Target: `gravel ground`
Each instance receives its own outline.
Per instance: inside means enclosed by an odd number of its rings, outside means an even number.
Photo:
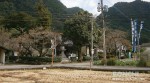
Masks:
[[[44,70],[23,70],[5,71],[0,71],[0,83],[150,83],[150,74],[140,73],[134,72],[107,72],[99,71],[81,70],[63,69],[46,69]]]

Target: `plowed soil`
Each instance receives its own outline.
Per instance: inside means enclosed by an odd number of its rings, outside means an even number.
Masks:
[[[150,74],[141,73],[125,72],[107,72],[99,71],[81,70],[63,69],[46,69],[44,70],[22,70],[4,71],[0,71],[0,83],[150,83]]]

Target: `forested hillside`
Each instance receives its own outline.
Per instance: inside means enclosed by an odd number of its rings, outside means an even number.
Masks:
[[[28,14],[36,18],[37,14],[36,8],[38,1],[41,1],[39,0],[0,0],[0,18],[1,16],[0,20],[4,18],[5,17],[9,16],[9,15],[14,13],[23,12]],[[68,17],[68,15],[71,15],[81,10],[83,10],[77,7],[75,8],[71,8],[67,9],[66,6],[65,6],[58,0],[43,0],[43,2],[45,6],[45,8],[46,6],[51,14],[52,12],[52,29],[59,31],[61,31],[63,27],[63,23],[66,17]]]
[[[108,27],[110,28],[123,30],[129,33],[129,36],[131,36],[131,21],[130,23],[131,18],[133,19],[137,19],[138,21],[138,29],[139,31],[140,21],[144,21],[144,27],[142,31],[141,38],[142,43],[146,42],[150,42],[150,37],[149,39],[150,31],[150,2],[147,2],[139,0],[135,0],[135,1],[129,3],[127,2],[120,2],[115,4],[114,6],[110,7],[108,12],[105,12],[105,18],[107,26]],[[100,21],[100,20],[97,20],[98,24]],[[101,17],[99,15],[98,19]],[[131,37],[130,38],[131,40]]]

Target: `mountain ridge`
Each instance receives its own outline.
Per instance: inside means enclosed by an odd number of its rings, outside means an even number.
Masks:
[[[140,27],[140,22],[143,21],[144,21],[144,27],[141,34],[141,42],[144,43],[150,42],[150,37],[149,39],[150,32],[149,34],[150,28],[150,10],[149,12],[150,8],[150,2],[143,1],[139,0],[136,0],[132,2],[119,2],[115,4],[111,7],[110,6],[109,11],[104,13],[105,15],[105,20],[107,24],[107,25],[109,28],[118,29],[125,31],[129,33],[129,36],[131,36],[131,19],[136,19],[138,22],[138,31]],[[100,14],[97,18],[97,22],[100,23],[99,17],[100,18],[101,18]]]

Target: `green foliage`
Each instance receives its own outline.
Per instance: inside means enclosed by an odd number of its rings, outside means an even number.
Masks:
[[[100,64],[103,65],[108,62],[104,59],[102,59]]]
[[[83,61],[90,61],[91,58],[88,56],[83,56]]]
[[[150,3],[148,2],[137,0],[129,3],[125,2],[119,2],[115,4],[113,5],[115,6],[110,7],[108,12],[106,13],[105,14],[106,18],[105,16],[105,19],[107,27],[114,28],[112,29],[117,29],[129,32],[130,35],[131,33],[127,30],[130,30],[131,25],[130,21],[131,17],[132,19],[136,19],[138,20],[138,24],[140,24],[140,21],[144,21],[144,28],[147,29],[149,29],[147,30],[143,30],[141,34],[145,35],[143,36],[141,36],[141,40],[142,44],[144,42],[148,42],[150,41],[149,37],[150,33],[148,31],[150,28],[148,27],[150,27],[150,23],[149,18],[150,20],[150,10],[149,12],[150,8]],[[101,14],[97,19],[98,24],[101,25],[102,25]]]
[[[100,60],[99,57],[99,56],[94,55],[93,58],[94,61]]]
[[[145,48],[141,48],[140,52],[143,53],[146,49]]]
[[[150,61],[147,61],[146,64],[147,67],[150,67]]]
[[[72,17],[72,18],[66,20],[65,25],[64,32],[64,36],[63,34],[64,38],[65,38],[69,40],[73,41],[74,44],[73,47],[75,51],[78,51],[78,56],[79,58],[77,59],[82,59],[80,58],[81,54],[81,47],[85,45],[87,45],[91,42],[90,41],[91,36],[90,38],[91,26],[91,17],[90,19],[91,14],[89,14],[89,13],[85,11],[80,11],[82,12],[79,12]]]
[[[68,14],[72,15],[73,14],[81,10],[80,8],[67,9],[67,7],[62,4],[59,0],[42,0],[40,1],[44,2],[39,4],[44,4],[44,5],[40,13],[37,13],[37,2],[39,2],[39,0],[1,0],[0,3],[0,16],[6,17],[12,14],[13,13],[23,12],[27,13],[32,16],[36,19],[38,19],[37,22],[39,26],[50,27],[49,25],[51,25],[53,28],[53,30],[60,31],[62,31],[64,26],[64,20],[65,22],[64,18],[68,18]],[[45,13],[42,13],[46,15],[40,17],[39,14],[40,16],[43,11]],[[52,13],[53,15],[53,20],[52,17]],[[48,13],[49,12],[51,13]]]
[[[118,60],[114,58],[111,58],[107,60],[107,65],[110,66],[134,66],[134,67],[138,65],[139,63],[139,61],[126,61]],[[105,61],[103,58],[102,60],[94,61],[94,65],[104,65]],[[141,65],[143,65],[142,63]]]
[[[98,56],[101,60],[103,57],[103,53],[102,52],[98,52]]]
[[[15,63],[18,59],[18,57],[16,56],[6,56],[5,59],[6,57],[6,62]]]
[[[93,65],[102,65],[101,62],[101,60],[96,60],[98,61],[94,61]]]
[[[52,16],[50,12],[46,6],[44,5],[43,0],[38,0],[37,7],[36,5],[37,13],[38,14],[37,17],[38,17],[37,22],[37,26],[41,26],[45,28],[49,28],[51,24]]]
[[[69,8],[67,9],[67,13],[72,14],[74,14],[78,12],[83,11],[81,8],[77,7],[72,7],[74,8]]]
[[[107,65],[110,66],[114,66],[116,63],[116,59],[115,58],[111,58],[107,60]]]
[[[77,58],[75,57],[70,57],[71,62],[77,62]]]
[[[95,62],[92,64],[97,65],[104,65],[106,61],[107,60],[102,59],[102,60],[93,61]]]
[[[4,16],[7,15],[5,16],[9,15],[13,12],[14,12],[15,9],[14,4],[5,0],[4,2],[0,2],[0,15]]]
[[[142,67],[146,67],[147,65],[145,60],[144,59],[140,59],[140,60],[137,65],[137,66]]]
[[[116,66],[137,66],[138,62],[139,61],[133,61],[135,60],[130,61],[126,61],[118,60],[116,62]]]
[[[119,66],[125,66],[125,62],[123,61],[118,61],[120,60],[116,61],[116,64],[114,65]]]
[[[29,14],[22,12],[18,12],[20,13],[16,13],[9,15],[11,16],[5,17],[5,18],[3,22],[4,26],[5,27],[11,29],[9,28],[14,28],[21,32],[21,33],[28,30],[30,28],[34,25],[34,22],[32,16],[29,15]]]
[[[115,58],[111,58],[107,60],[107,65],[110,66],[114,66],[116,63],[116,59]],[[94,61],[94,65],[104,65],[106,61],[103,59],[101,60]]]
[[[42,64],[51,63],[52,58],[50,57],[43,57],[33,56],[35,57],[27,56],[18,56],[20,57],[16,56],[9,56],[9,62],[14,62],[24,64]],[[61,57],[54,57],[54,62],[61,62]]]
[[[79,48],[86,44],[88,44],[90,41],[89,42],[90,38],[90,27],[91,29],[90,16],[89,18],[90,14],[87,12],[83,11],[81,12],[80,12],[76,14],[71,18],[66,20],[65,24],[64,33],[64,37],[66,37],[68,39],[73,41],[74,42],[74,46],[76,46],[76,48]]]

